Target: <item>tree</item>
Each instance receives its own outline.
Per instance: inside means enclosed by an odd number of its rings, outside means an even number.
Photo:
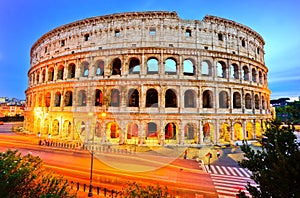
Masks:
[[[143,197],[152,198],[158,198],[156,197],[165,198],[172,198],[175,197],[168,193],[168,190],[166,186],[165,189],[162,189],[159,185],[155,186],[149,185],[151,186],[143,186],[140,184],[135,182],[131,183],[129,181],[126,186],[122,191],[118,192],[118,195],[125,198],[138,198],[136,197],[145,198]]]
[[[293,133],[291,127],[283,128],[280,127],[280,122],[276,121],[268,122],[265,134],[267,137],[267,142],[263,145],[261,150],[254,151],[246,142],[241,148],[244,153],[244,159],[238,163],[243,167],[249,169],[252,173],[251,177],[258,185],[258,187],[252,186],[248,183],[246,188],[253,197],[293,198],[300,197],[300,187],[299,189],[300,181],[300,157],[299,144],[295,141],[296,137]]]
[[[47,171],[42,167],[43,163],[41,159],[37,156],[33,156],[30,154],[23,156],[17,151],[7,150],[6,152],[0,153],[0,197],[30,197],[34,198],[39,197],[76,197],[76,192],[71,191],[70,187],[67,181],[61,176],[56,176],[50,172]]]

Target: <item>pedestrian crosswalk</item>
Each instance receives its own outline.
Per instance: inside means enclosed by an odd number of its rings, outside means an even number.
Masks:
[[[215,186],[217,192],[219,196],[219,198],[231,198],[236,197],[236,194],[240,192],[238,191],[243,191],[245,192],[247,196],[251,197],[249,193],[246,189],[247,184],[248,182],[253,186],[257,186],[257,184],[250,178],[251,174],[252,173],[248,170],[243,168],[237,167],[226,166],[210,165],[205,165],[204,168],[208,173],[210,173],[212,180]]]

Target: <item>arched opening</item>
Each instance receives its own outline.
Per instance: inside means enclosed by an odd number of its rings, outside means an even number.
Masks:
[[[165,97],[165,107],[177,107],[177,98],[176,94],[172,89],[168,89],[166,92]]]
[[[115,107],[119,107],[120,105],[120,93],[118,89],[112,89],[111,94],[111,101],[110,106]]]
[[[121,75],[121,60],[119,58],[115,58],[113,61],[112,66],[112,75]]]
[[[43,84],[46,80],[46,71],[44,69],[42,72],[42,82]]]
[[[64,100],[65,106],[72,106],[72,96],[73,98],[72,93],[71,91],[67,91],[65,94]]]
[[[137,89],[130,89],[128,93],[128,107],[139,107],[139,93]]]
[[[242,71],[243,79],[243,80],[248,81],[249,81],[249,70],[247,66],[244,66]]]
[[[171,58],[169,58],[165,60],[165,74],[172,75],[178,74],[177,73],[177,64],[175,60]]]
[[[148,91],[147,89],[146,98],[146,107],[158,107],[158,94],[156,90],[154,89],[149,89]]]
[[[262,136],[261,125],[259,122],[256,122],[255,125],[256,129],[255,127],[256,137],[256,139],[261,139]]]
[[[230,127],[228,123],[224,123],[221,125],[220,132],[220,143],[225,144],[229,144],[231,140],[231,134]]]
[[[175,128],[177,128],[175,123],[168,123],[165,127],[165,139],[168,140],[173,139],[171,140],[176,140],[176,133],[177,129]]]
[[[201,67],[201,73],[202,75],[211,76],[212,74],[211,64],[208,60],[204,60],[203,62],[202,60]]]
[[[218,61],[216,65],[217,67],[217,77],[224,78],[226,78],[227,77],[226,72],[226,64],[222,61]]]
[[[155,58],[149,58],[147,62],[147,74],[158,74],[158,60]]]
[[[140,63],[139,59],[135,58],[131,58],[129,64],[129,74],[139,74],[140,72]]]
[[[253,82],[257,82],[257,74],[255,68],[253,68],[252,71],[252,80]]]
[[[96,76],[103,76],[104,74],[104,61],[102,60],[98,60],[96,63]]]
[[[97,89],[96,88],[95,95],[95,106],[102,106],[103,102],[103,95],[101,90]]]
[[[149,122],[147,125],[147,137],[156,137],[157,139],[157,127],[156,123],[152,122]]]
[[[265,99],[263,95],[262,97],[262,109],[265,110],[266,108]]]
[[[54,96],[54,106],[56,107],[60,107],[61,95],[61,93],[60,92],[56,92]]]
[[[58,67],[57,74],[57,80],[63,80],[64,72],[64,67],[65,66],[61,65]]]
[[[213,96],[212,92],[213,91],[207,90],[203,92],[203,108],[213,108]]]
[[[45,135],[49,134],[49,120],[47,119],[45,119],[44,123],[44,127],[42,133],[42,135]]]
[[[87,100],[86,91],[84,90],[80,90],[78,94],[78,106],[86,106],[87,104]]]
[[[251,100],[251,96],[248,92],[245,96],[245,108],[247,109],[251,109],[252,107],[252,105],[251,102],[252,104]]]
[[[212,143],[214,140],[214,127],[212,123],[206,122],[203,126],[203,142],[206,143]]]
[[[187,90],[184,94],[184,107],[187,108],[195,108],[196,106],[196,99],[195,94],[193,90]]]
[[[260,100],[259,102],[259,97],[256,93],[254,99],[255,97],[255,109],[259,110],[257,109],[259,109],[259,104]]]
[[[246,139],[250,139],[250,140],[254,139],[253,126],[254,125],[250,122],[249,121],[246,125]]]
[[[263,76],[261,71],[259,71],[259,83],[262,84],[263,84]]]
[[[127,127],[127,139],[137,138],[138,136],[138,125],[134,123],[129,123]]]
[[[184,139],[187,140],[194,140],[196,144],[197,142],[196,126],[194,124],[190,123],[189,123],[185,125],[184,130]]]
[[[238,92],[234,92],[233,95],[233,108],[241,108],[241,94]]]
[[[117,123],[114,122],[109,124],[110,132],[110,138],[115,139],[113,138],[118,138],[119,136],[119,127]]]
[[[40,80],[40,74],[41,73],[37,72],[36,77],[36,84],[39,84]]]
[[[85,61],[83,62],[82,62],[80,70],[81,70],[81,75],[79,76],[84,77],[88,77],[89,73],[89,63]]]
[[[228,94],[226,91],[221,91],[219,94],[219,108],[227,108],[229,107],[229,103]]]
[[[63,131],[62,135],[63,139],[65,136],[66,138],[71,136],[71,122],[67,120],[65,120],[63,124]]]
[[[46,107],[50,107],[51,99],[51,95],[48,91],[45,96],[45,105]]]
[[[52,67],[51,66],[48,70],[48,81],[50,81],[50,82],[54,80],[54,68]]]
[[[229,76],[233,79],[239,79],[239,72],[238,65],[236,64],[232,64],[230,67],[230,72],[231,76]]]
[[[52,134],[50,135],[57,136],[59,135],[59,122],[56,118],[54,121],[53,119],[52,126]]]
[[[190,59],[185,59],[183,63],[183,74],[189,76],[194,76],[195,74],[195,67],[193,61]]]
[[[76,67],[74,63],[70,63],[72,64],[69,64],[68,69],[68,78],[75,78],[75,71]]]
[[[82,138],[83,140],[85,138],[86,134],[86,129],[85,122],[83,121],[81,121],[80,126],[80,132],[79,130],[80,135]]]
[[[234,140],[243,140],[243,133],[242,124],[238,122],[234,124]]]

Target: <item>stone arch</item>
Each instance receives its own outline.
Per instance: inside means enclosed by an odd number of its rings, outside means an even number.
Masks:
[[[42,71],[42,83],[46,82],[46,70],[44,68]]]
[[[77,95],[78,99],[77,97],[78,102],[78,106],[86,106],[87,104],[87,95],[85,90],[80,90],[78,93],[78,97]]]
[[[87,61],[83,61],[81,64],[80,71],[80,76],[83,77],[88,77],[89,73],[89,63]]]
[[[243,140],[243,128],[241,123],[240,122],[236,122],[235,124],[234,122],[234,135],[233,140]]]
[[[257,82],[257,72],[255,68],[252,68],[252,82]]]
[[[127,124],[127,139],[138,138],[138,125],[136,123],[132,122],[131,122]]]
[[[246,93],[245,98],[245,108],[247,109],[251,109],[252,107],[251,95],[248,93]]]
[[[229,100],[228,93],[225,91],[221,91],[219,94],[219,108],[229,108]]]
[[[208,122],[206,122],[203,126],[203,142],[206,143],[212,143],[214,140],[214,125],[212,123]]]
[[[241,108],[241,94],[238,92],[234,92],[233,95],[233,108]]]
[[[231,63],[230,70],[230,77],[233,79],[239,79],[239,68],[237,64],[233,63],[232,65]]]
[[[147,61],[147,74],[158,74],[158,70],[159,66],[158,63],[158,59],[154,57],[150,57]]]
[[[213,108],[213,95],[212,91],[208,90],[205,90],[203,93],[203,99],[202,97],[203,102],[202,100],[203,104],[203,108]]]
[[[201,63],[201,74],[207,76],[212,76],[212,65],[210,61],[208,60],[203,60]]]
[[[165,106],[166,108],[171,107],[177,107],[177,98],[176,91],[172,89],[168,89],[167,91],[166,89],[165,98]]]
[[[45,105],[46,107],[50,107],[51,99],[51,93],[49,92],[48,91],[45,95]]]
[[[255,134],[256,132],[255,136],[256,134],[256,139],[261,139],[262,137],[261,123],[260,122],[256,122],[255,125]]]
[[[117,89],[112,89],[111,91],[111,95],[110,106],[115,107],[119,107],[120,105],[120,91]]]
[[[129,68],[128,68],[129,70],[129,74],[140,74],[140,60],[137,58],[130,58],[129,63]]]
[[[167,58],[165,61],[165,74],[172,75],[178,74],[177,73],[177,63],[175,59],[173,58]]]
[[[185,59],[183,62],[183,74],[189,76],[194,76],[196,74],[194,60],[192,59]]]
[[[112,62],[112,68],[111,66],[112,70],[112,75],[121,75],[121,60],[119,58],[115,58]]]
[[[184,94],[184,107],[187,108],[195,108],[196,106],[196,95],[194,90],[186,90]]]
[[[146,133],[146,137],[148,137],[153,138],[153,137],[157,138],[158,136],[157,124],[154,122],[150,122],[148,123],[147,124]]]
[[[137,89],[130,89],[128,92],[128,97],[127,106],[130,107],[139,107],[139,93]]]
[[[76,66],[74,63],[70,63],[68,66],[68,78],[75,78],[75,74]]]
[[[255,105],[255,109],[259,109],[260,107],[259,108],[259,103],[260,103],[258,94],[255,94],[254,101]]]
[[[230,125],[228,123],[224,122],[220,127],[219,139],[221,144],[229,144],[231,140],[231,134]]]
[[[177,134],[178,128],[176,123],[172,122],[168,123],[165,126],[164,134],[165,138],[165,140],[176,140],[177,138]]]
[[[195,142],[193,143],[198,143],[197,131],[197,127],[196,124],[192,123],[187,123],[184,127],[184,140],[191,141]]]
[[[243,80],[248,81],[249,81],[249,70],[248,66],[244,65],[242,70],[242,74]]]
[[[50,124],[49,123],[49,119],[45,119],[44,124],[44,125],[43,129],[41,133],[42,135],[46,135],[49,134]]]
[[[146,95],[146,107],[158,107],[158,93],[156,89],[152,88],[150,89],[148,89]]]
[[[217,75],[217,77],[224,78],[228,77],[227,76],[226,71],[227,73],[226,69],[226,65],[224,61],[218,61],[216,65]]]
[[[246,127],[246,135],[245,135],[247,139],[254,139],[253,126],[252,122],[247,122]]]
[[[65,106],[72,106],[73,102],[73,95],[72,91],[66,91],[64,99]]]
[[[48,81],[50,82],[54,80],[54,69],[55,68],[51,67],[49,68],[48,69]]]
[[[62,134],[62,138],[70,138],[71,134],[71,132],[72,126],[70,121],[69,120],[65,120],[63,124]]]
[[[57,70],[57,78],[56,76],[57,80],[63,80],[64,74],[64,66],[63,65],[59,65],[59,66]]]
[[[109,124],[108,122],[107,128],[108,128],[107,132],[106,136],[107,134],[108,139],[115,139],[119,138],[120,133],[120,129],[118,123],[116,122],[110,122]]]
[[[102,106],[103,104],[103,94],[101,90],[100,89],[96,89],[95,92],[95,106]]]
[[[58,120],[56,119],[55,118],[52,122],[52,131],[51,135],[56,136],[58,136],[60,131],[59,130],[59,126],[60,124]]]
[[[104,61],[100,59],[101,60],[97,60],[95,66],[96,70],[95,71],[95,75],[98,76],[103,76],[104,74]]]

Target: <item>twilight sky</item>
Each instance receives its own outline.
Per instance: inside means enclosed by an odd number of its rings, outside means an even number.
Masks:
[[[289,97],[293,100],[300,95],[300,0],[253,0],[249,1],[233,0],[0,0],[0,97],[14,97],[20,99],[25,99],[25,91],[28,85],[28,81],[27,74],[30,64],[29,52],[31,47],[42,35],[59,26],[89,17],[125,12],[144,11],[176,11],[181,19],[185,19],[202,20],[205,15],[212,15],[232,20],[247,26],[259,33],[264,39],[266,43],[265,48],[265,61],[269,70],[268,74],[269,86],[272,92],[271,99],[275,99],[281,97]]]

